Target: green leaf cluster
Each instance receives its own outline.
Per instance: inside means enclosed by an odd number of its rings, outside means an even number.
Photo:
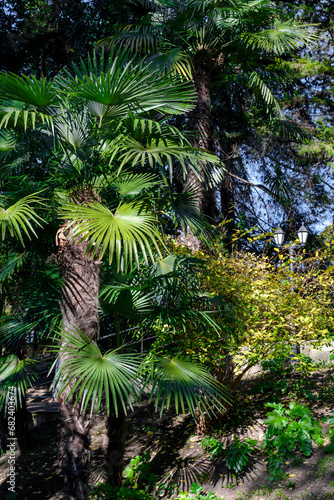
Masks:
[[[230,443],[226,449],[226,464],[228,468],[231,472],[237,476],[247,465],[249,461],[251,453],[253,452],[257,444],[257,440],[247,438],[243,441],[236,437],[235,437],[232,443]]]
[[[149,472],[151,465],[150,461],[151,459],[151,455],[149,451],[141,455],[136,456],[135,458],[131,459],[129,465],[124,469],[123,474],[124,479],[123,486],[127,487],[131,487],[136,489],[140,486],[143,486],[149,484],[156,484],[158,479],[156,475]]]
[[[242,441],[237,437],[235,435],[233,441],[224,448],[222,443],[213,436],[207,436],[201,442],[202,448],[209,451],[211,460],[213,460],[221,456],[224,456],[227,468],[236,476],[247,466],[251,455],[257,444],[257,440],[247,438]]]
[[[123,486],[119,488],[114,487],[108,484],[101,483],[92,489],[90,496],[90,500],[152,500],[152,497],[146,490],[130,488]]]
[[[282,404],[269,403],[265,406],[274,410],[267,413],[265,423],[268,427],[263,445],[267,458],[267,466],[271,481],[275,481],[283,476],[282,464],[286,458],[294,457],[297,452],[301,453],[305,456],[310,456],[313,450],[313,442],[322,446],[324,442],[321,424],[312,417],[309,409],[304,405],[297,404],[293,402],[289,404],[289,408],[284,408]]]
[[[218,497],[212,492],[205,492],[204,488],[200,485],[196,483],[192,483],[191,487],[189,492],[180,492],[175,498],[175,500],[218,500]]]

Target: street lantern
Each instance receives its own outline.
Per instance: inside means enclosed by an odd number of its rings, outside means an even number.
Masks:
[[[279,227],[274,234],[275,242],[278,247],[282,247],[284,243],[285,239],[285,232]]]
[[[303,222],[301,227],[300,228],[297,232],[298,237],[302,246],[305,246],[308,238],[309,233],[308,232],[304,225],[304,222]]]

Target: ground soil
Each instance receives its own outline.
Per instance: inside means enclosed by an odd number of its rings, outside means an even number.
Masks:
[[[132,458],[147,451],[151,454],[151,472],[157,475],[163,488],[154,492],[155,499],[171,497],[174,487],[187,491],[193,482],[201,484],[206,491],[214,491],[217,496],[226,500],[291,500],[307,499],[318,500],[334,499],[334,454],[324,454],[324,448],[315,447],[312,455],[308,458],[299,455],[285,464],[286,478],[279,484],[273,484],[269,481],[263,456],[259,450],[255,451],[246,471],[236,479],[231,476],[221,460],[212,461],[209,455],[202,450],[200,437],[196,436],[194,421],[190,415],[176,415],[170,409],[161,417],[156,413],[153,404],[142,404],[135,407],[128,419],[128,436],[126,450],[126,463]],[[313,373],[307,381],[302,375],[297,375],[284,382],[268,379],[267,385],[262,383],[262,394],[248,392],[236,406],[234,416],[220,424],[215,430],[216,434],[223,442],[228,443],[234,436],[254,438],[261,442],[265,432],[265,403],[271,395],[271,400],[287,402],[294,400],[309,406],[314,417],[320,420],[325,419],[334,412],[334,370],[326,368]],[[16,463],[16,496],[9,496],[6,478],[8,473],[8,454],[3,455],[0,460],[0,499],[9,500],[16,498],[20,500],[53,500],[65,498],[62,493],[62,479],[57,470],[57,452],[58,434],[57,421],[44,423],[33,431],[34,445],[21,453],[17,452]],[[92,435],[92,457],[91,484],[97,484],[100,472],[99,467],[102,455],[101,448],[104,429],[102,417],[95,417]]]

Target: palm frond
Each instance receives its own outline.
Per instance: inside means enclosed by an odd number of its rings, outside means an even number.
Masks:
[[[21,406],[27,389],[27,385],[32,384],[36,378],[36,374],[32,370],[36,360],[28,359],[21,360],[14,354],[0,356],[0,411],[5,405],[5,412],[9,401],[15,401],[15,407]]]
[[[250,74],[249,79],[249,87],[257,92],[258,97],[265,103],[266,107],[266,111],[267,113],[273,110],[274,114],[278,115],[281,119],[285,119],[280,106],[278,102],[275,98],[272,92],[260,76],[260,75],[255,71]]]
[[[37,80],[33,75],[27,76],[21,76],[9,73],[0,73],[0,94],[1,98],[0,115],[2,118],[0,122],[0,127],[8,127],[8,124],[15,126],[22,121],[24,128],[28,128],[28,123],[34,128],[36,124],[36,120],[40,119],[42,123],[48,122],[50,125],[52,122],[52,118],[48,110],[49,107],[57,104],[57,99],[54,87],[54,82],[47,82],[44,78]]]
[[[71,238],[78,238],[82,241],[87,240],[87,252],[91,251],[92,259],[98,252],[100,260],[107,250],[110,264],[116,254],[117,271],[120,269],[121,256],[124,255],[124,267],[127,268],[128,264],[132,265],[133,256],[138,266],[139,260],[138,256],[140,248],[146,263],[148,254],[154,262],[153,253],[151,247],[152,245],[160,256],[158,242],[160,238],[157,232],[155,217],[143,208],[142,204],[135,202],[124,203],[118,206],[114,213],[100,203],[96,202],[85,207],[70,202],[61,208],[60,215],[65,219],[72,221],[70,225],[74,226],[71,231]]]
[[[189,184],[182,193],[178,193],[171,197],[169,204],[175,219],[179,221],[183,226],[184,230],[187,231],[188,225],[192,231],[199,237],[205,238],[206,233],[210,230],[210,226],[200,213],[199,206],[199,198],[200,194],[196,187]]]
[[[137,196],[143,192],[143,191],[148,190],[155,186],[159,185],[159,183],[156,176],[149,173],[139,174],[132,174],[123,172],[120,176],[116,177],[112,183],[112,187],[116,189],[121,196],[126,197],[130,197]]]
[[[187,408],[194,417],[197,406],[202,416],[205,411],[209,417],[215,416],[216,411],[224,412],[230,401],[226,389],[213,377],[206,370],[203,365],[193,362],[186,358],[176,358],[172,359],[166,358],[155,360],[151,368],[148,379],[152,383],[151,398],[155,397],[155,407],[161,406],[160,413],[161,416],[165,405],[168,410],[173,397],[177,413],[181,409],[184,414]]]
[[[100,296],[104,300],[106,301],[113,311],[123,317],[134,319],[134,317],[137,317],[152,311],[155,297],[154,293],[147,290],[147,286],[142,287],[137,285],[125,285],[105,285],[102,290]]]
[[[177,259],[178,258],[176,254],[169,254],[164,258],[158,259],[155,264],[155,272],[156,276],[163,276],[170,273],[174,271],[176,265]]]
[[[0,345],[8,347],[13,350],[22,344],[25,344],[27,336],[32,332],[36,326],[38,322],[22,322],[15,319],[9,319],[4,321],[0,325]]]
[[[107,70],[98,72],[98,64],[87,66],[82,62],[80,67],[74,67],[75,77],[68,73],[68,78],[60,80],[60,84],[68,91],[69,80],[71,84],[70,92],[75,96],[102,105],[103,117],[110,119],[126,117],[128,113],[134,111],[138,114],[138,110],[145,112],[151,110],[156,110],[173,114],[180,114],[193,109],[196,95],[193,87],[176,76],[168,76],[162,75],[157,71],[152,71],[145,63],[136,64],[132,58],[129,62],[124,51],[110,54]]]
[[[71,389],[66,399],[74,396],[76,405],[81,400],[81,411],[85,411],[91,402],[91,414],[96,403],[96,413],[100,409],[103,396],[105,396],[106,408],[109,415],[112,409],[118,415],[119,406],[121,406],[126,414],[128,405],[132,408],[131,397],[136,398],[136,385],[135,381],[138,377],[138,369],[141,363],[141,356],[134,354],[122,354],[116,351],[109,351],[102,353],[97,345],[80,330],[69,331],[61,331],[62,344],[59,348],[59,355],[63,361],[57,374],[55,381],[57,394],[61,395],[69,385]]]
[[[21,76],[10,73],[0,73],[0,91],[3,99],[16,100],[33,106],[41,109],[57,104],[56,95],[54,89],[54,82],[52,81],[48,83],[45,78],[38,80],[32,75],[28,76],[25,75]]]
[[[16,139],[14,134],[10,131],[9,131],[4,130],[0,131],[0,152],[5,152],[10,151],[14,149],[16,145]]]
[[[75,149],[83,147],[92,143],[91,126],[89,122],[89,116],[87,111],[84,107],[80,112],[73,113],[66,111],[62,108],[62,114],[59,113],[57,117],[54,121],[55,130],[60,138]]]
[[[153,169],[158,167],[162,178],[166,183],[166,165],[168,166],[169,180],[171,184],[173,177],[173,163],[178,162],[181,166],[184,178],[189,168],[193,171],[197,177],[207,185],[216,185],[223,178],[223,166],[218,157],[202,149],[192,147],[186,137],[174,127],[149,120],[130,117],[122,122],[119,126],[120,133],[117,138],[109,142],[103,153],[109,160],[110,165],[117,158],[120,162],[120,169],[127,164],[133,166],[137,164],[146,165]]]
[[[4,240],[6,236],[6,231],[8,230],[10,235],[16,237],[24,247],[24,242],[22,232],[24,232],[31,240],[31,233],[36,236],[35,231],[30,221],[34,222],[38,226],[42,226],[41,222],[43,219],[37,214],[32,206],[34,204],[43,204],[40,197],[35,194],[31,194],[23,198],[14,204],[6,208],[3,204],[0,204],[0,225],[2,236],[2,240]]]
[[[241,35],[241,39],[245,42],[245,44],[257,49],[280,56],[287,52],[291,52],[291,50],[296,50],[317,40],[318,35],[314,24],[300,24],[293,20],[282,22],[277,20],[273,29],[267,29],[257,33],[245,33]]]
[[[52,129],[52,121],[53,123],[52,115],[42,111],[31,105],[15,100],[0,100],[0,128],[15,128],[27,130],[29,128],[35,128],[37,124],[48,124]]]
[[[174,74],[178,74],[184,77],[188,80],[192,80],[192,73],[193,67],[191,58],[180,48],[176,47],[167,51],[163,53],[159,53],[149,56],[148,59],[151,68],[159,70],[161,72],[174,75]]]
[[[16,270],[20,268],[27,257],[27,255],[23,253],[23,254],[10,251],[8,255],[4,255],[0,257],[0,283],[1,283],[8,279],[13,275]]]
[[[99,40],[96,47],[102,46],[111,49],[117,46],[125,47],[131,51],[131,53],[138,52],[148,53],[152,52],[156,52],[158,46],[160,42],[161,34],[160,30],[158,30],[153,26],[148,25],[140,26],[135,26],[129,25],[127,26],[118,27],[117,32],[112,35]]]

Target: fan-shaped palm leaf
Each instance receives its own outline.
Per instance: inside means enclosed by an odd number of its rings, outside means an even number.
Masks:
[[[102,298],[111,306],[113,311],[123,317],[132,318],[137,317],[152,311],[155,298],[154,292],[148,292],[147,286],[142,287],[134,285],[106,285],[102,290],[100,296]]]
[[[9,123],[15,126],[21,123],[19,119],[21,120],[25,129],[27,128],[29,119],[32,127],[34,128],[36,124],[36,119],[40,119],[43,123],[47,122],[52,124],[52,118],[48,111],[48,107],[56,105],[58,101],[56,95],[53,82],[47,83],[45,79],[37,80],[33,75],[27,76],[21,76],[12,74],[0,73],[0,116],[2,116],[0,127],[7,127]]]
[[[76,78],[69,74],[67,80],[63,79],[60,83],[68,91],[69,79],[71,83],[71,93],[81,98],[107,106],[103,110],[104,116],[108,118],[121,118],[127,116],[130,111],[141,111],[157,110],[174,114],[179,114],[191,110],[194,106],[196,94],[193,88],[176,76],[165,76],[153,71],[142,63],[136,65],[133,60],[127,61],[123,53],[112,53],[109,60],[113,62],[108,70],[100,73],[93,73],[82,63],[80,67],[75,67]]]
[[[38,80],[32,75],[28,76],[25,75],[21,76],[14,74],[0,73],[0,92],[3,99],[16,100],[33,106],[39,108],[45,108],[49,106],[57,104],[56,95],[54,89],[54,82],[52,81],[48,83],[45,78]]]
[[[72,146],[74,149],[83,147],[92,144],[91,124],[89,118],[87,110],[82,109],[74,114],[63,109],[62,108],[62,113],[58,115],[54,122],[54,125],[59,137],[68,144]]]
[[[29,127],[35,128],[38,123],[44,124],[48,123],[52,129],[52,116],[40,111],[33,106],[20,101],[12,100],[11,101],[5,100],[0,100],[0,128],[15,128],[27,130]]]
[[[165,52],[156,54],[148,57],[151,67],[165,73],[175,75],[173,74],[178,74],[184,77],[188,80],[192,80],[192,61],[190,57],[183,52],[181,48],[176,47]]]
[[[21,405],[27,389],[27,385],[32,383],[36,379],[36,375],[32,370],[36,360],[26,359],[21,360],[14,354],[4,356],[0,356],[0,410],[4,405],[6,409],[10,397],[15,397],[15,401],[16,407]]]
[[[26,339],[29,334],[36,326],[39,322],[24,322],[18,321],[14,319],[8,319],[0,324],[0,345],[8,347],[12,349],[16,348],[23,343],[26,344]]]
[[[163,412],[164,406],[169,408],[172,398],[175,400],[176,411],[179,412],[179,405],[184,414],[187,406],[193,417],[197,406],[201,414],[205,411],[211,418],[218,411],[223,412],[230,401],[226,389],[211,376],[202,364],[192,362],[188,359],[175,358],[171,359],[165,359],[157,360],[152,364],[150,376],[148,380],[152,380],[151,399],[155,396],[155,408],[161,405],[160,416]]]
[[[185,176],[188,170],[192,170],[199,180],[210,186],[222,180],[223,174],[223,166],[220,160],[214,155],[202,149],[195,148],[190,145],[186,137],[173,127],[160,124],[151,120],[139,119],[128,119],[121,123],[120,128],[126,127],[126,133],[120,135],[106,146],[104,153],[109,159],[110,165],[117,156],[120,162],[120,168],[127,164],[133,166],[139,163],[143,166],[147,164],[150,168],[158,167],[162,177],[166,182],[166,165],[168,166],[169,172],[169,182],[172,183],[173,173],[173,162],[178,162],[181,166],[184,176]]]
[[[186,231],[189,226],[193,233],[201,237],[205,237],[205,234],[210,230],[210,226],[201,214],[198,207],[199,192],[193,185],[188,185],[182,193],[171,196],[170,205],[175,218],[182,224]]]
[[[163,276],[170,273],[174,271],[177,260],[177,255],[175,254],[170,254],[164,258],[158,259],[155,264],[155,272],[156,276]]]
[[[156,229],[156,221],[153,215],[145,210],[142,205],[137,202],[124,203],[118,206],[114,213],[98,202],[89,204],[87,207],[71,203],[62,207],[60,212],[62,217],[72,221],[70,225],[76,224],[71,231],[72,238],[79,237],[80,241],[87,240],[87,253],[92,249],[92,258],[99,252],[100,260],[108,249],[109,262],[113,261],[114,253],[116,254],[117,269],[119,270],[120,266],[121,256],[123,250],[125,269],[129,262],[131,267],[133,256],[139,266],[138,251],[139,246],[146,263],[148,262],[147,257],[148,253],[153,261],[154,259],[151,247],[152,245],[160,255],[160,251],[157,243],[160,239]]]
[[[4,240],[6,235],[7,228],[11,236],[16,236],[24,247],[24,243],[22,233],[23,231],[31,240],[31,233],[36,236],[34,229],[30,221],[34,222],[38,226],[42,226],[41,222],[43,219],[37,214],[32,206],[34,204],[43,204],[40,198],[37,195],[33,194],[23,198],[14,204],[6,208],[3,204],[0,207],[0,224],[2,235],[2,240]]]
[[[11,131],[6,131],[2,130],[4,131],[0,131],[0,152],[5,152],[10,151],[14,149],[16,145],[16,139],[14,135]]]
[[[314,42],[318,37],[315,27],[317,25],[301,25],[292,20],[282,22],[276,22],[274,29],[269,29],[256,33],[244,33],[241,37],[248,46],[278,55],[282,55],[287,52],[293,50],[298,49],[307,44]]]
[[[149,173],[141,174],[137,174],[124,173],[113,180],[112,186],[118,191],[119,195],[126,197],[130,197],[137,196],[145,190],[151,189],[153,187],[159,185],[159,183],[156,176]]]
[[[64,360],[61,365],[55,381],[57,393],[61,394],[69,384],[71,388],[67,399],[74,395],[76,405],[81,399],[81,410],[86,411],[88,405],[91,400],[91,413],[96,401],[96,410],[98,413],[104,395],[108,414],[113,409],[118,416],[118,409],[120,404],[126,414],[126,405],[132,406],[131,397],[136,397],[136,380],[139,367],[141,363],[141,357],[135,354],[122,354],[116,351],[108,351],[103,354],[97,345],[80,330],[69,332],[62,331],[62,344],[59,350],[59,354]]]
[[[27,256],[26,254],[16,253],[10,251],[8,255],[4,255],[0,257],[0,283],[10,278],[15,271],[20,268],[25,260],[26,260]]]
[[[101,40],[97,43],[97,47],[102,46],[110,49],[119,46],[125,47],[133,53],[134,52],[144,51],[145,53],[154,52],[156,51],[161,33],[155,26],[148,25],[138,26],[134,26],[136,27],[130,25],[118,28],[118,32]]]

